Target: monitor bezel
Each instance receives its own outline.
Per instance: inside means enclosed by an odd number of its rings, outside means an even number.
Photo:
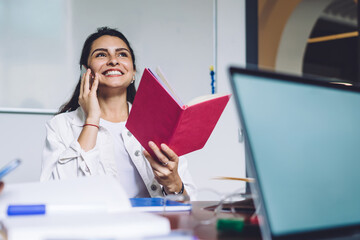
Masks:
[[[360,89],[358,86],[338,84],[339,80],[325,78],[314,76],[304,76],[294,75],[287,73],[274,72],[267,70],[260,70],[256,68],[249,68],[234,66],[229,67],[230,80],[232,91],[235,98],[236,108],[238,112],[238,115],[243,132],[244,137],[245,155],[246,167],[249,177],[259,179],[254,162],[252,149],[249,143],[246,124],[242,116],[242,110],[240,104],[237,100],[239,96],[235,90],[235,81],[234,74],[240,74],[275,79],[281,81],[297,83],[307,85],[312,85],[360,93]],[[278,240],[289,239],[308,239],[349,235],[349,236],[360,233],[360,223],[355,225],[320,229],[298,233],[286,234],[279,236],[273,234],[270,227],[267,211],[262,194],[261,187],[258,181],[255,180],[253,183],[249,184],[251,192],[256,196],[254,200],[257,209],[261,206],[259,214],[262,218],[260,220],[261,224],[260,228],[263,239],[274,239]]]

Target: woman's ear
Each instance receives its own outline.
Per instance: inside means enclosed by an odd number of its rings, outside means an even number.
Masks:
[[[132,84],[135,82],[135,73],[132,78],[132,81],[129,83]]]

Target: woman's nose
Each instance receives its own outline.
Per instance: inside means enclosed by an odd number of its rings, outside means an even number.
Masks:
[[[119,63],[118,59],[114,56],[110,56],[108,63],[108,65],[115,66],[115,65],[119,65]]]

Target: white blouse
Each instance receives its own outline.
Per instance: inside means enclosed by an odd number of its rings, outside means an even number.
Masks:
[[[122,136],[122,132],[125,128],[126,122],[122,122],[116,123],[110,122],[100,118],[100,125],[104,126],[110,133],[114,141],[114,154],[118,172],[117,177],[122,186],[123,186],[129,197],[150,197],[145,185],[137,169],[131,159],[129,154],[126,150]]]
[[[41,181],[56,179],[65,179],[75,177],[95,175],[111,175],[119,179],[120,175],[119,168],[114,152],[114,148],[116,144],[108,128],[101,121],[97,138],[96,145],[92,150],[85,152],[81,147],[77,140],[82,130],[82,127],[85,121],[85,115],[80,106],[77,110],[57,115],[51,119],[46,124],[47,135],[43,153],[42,164]],[[143,148],[133,135],[124,127],[121,134],[125,149],[142,180],[147,190],[148,194],[152,197],[158,197],[163,196],[160,184],[155,180],[153,172],[149,162],[142,154]],[[196,188],[187,166],[187,161],[185,157],[179,157],[178,171],[191,200],[194,200]],[[124,178],[123,187],[127,184],[131,185],[138,180],[132,179],[126,182]],[[141,186],[134,194],[137,192],[141,195]],[[128,107],[131,108],[131,103]]]

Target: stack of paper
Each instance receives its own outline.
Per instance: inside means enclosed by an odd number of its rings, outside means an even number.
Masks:
[[[170,233],[170,225],[168,219],[147,213],[142,213],[133,211],[129,200],[125,192],[116,179],[109,177],[104,176],[100,177],[90,177],[78,178],[70,180],[28,183],[20,184],[7,184],[4,190],[0,195],[0,217],[3,230],[7,235],[7,240],[15,240],[70,239],[122,239],[141,238],[147,236],[151,236],[164,235]],[[21,215],[8,215],[9,206],[13,208],[12,213],[18,213]]]
[[[153,214],[136,212],[123,212],[110,214],[103,213],[83,214],[75,214],[54,216],[39,216],[13,217],[5,219],[3,222],[8,240],[34,240],[57,239],[135,239],[141,239],[145,237],[166,235],[170,233],[169,223],[167,219]]]

